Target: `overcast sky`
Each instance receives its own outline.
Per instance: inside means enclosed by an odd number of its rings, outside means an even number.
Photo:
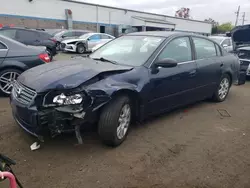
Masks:
[[[235,13],[239,5],[241,6],[241,13],[239,17],[239,22],[241,23],[242,17],[242,13],[246,11],[246,19],[249,20],[245,23],[250,23],[250,4],[250,0],[78,0],[93,3],[101,4],[109,6],[114,6],[118,7],[131,9],[168,15],[173,16],[176,10],[182,7],[186,7],[191,9],[191,15],[194,19],[203,20],[210,17],[217,21],[221,22],[225,22],[229,21],[234,24],[236,19]]]

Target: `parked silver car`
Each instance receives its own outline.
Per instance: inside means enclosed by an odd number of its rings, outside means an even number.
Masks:
[[[94,46],[101,44],[104,44],[109,41],[114,39],[115,37],[112,36],[108,34],[102,33],[88,33],[74,39],[70,39],[64,40],[61,42],[61,49],[64,51],[72,52],[76,52],[81,54],[85,52],[91,52]]]
[[[229,52],[233,50],[232,41],[233,40],[229,37],[221,36],[210,36],[209,38],[220,44],[224,49]]]

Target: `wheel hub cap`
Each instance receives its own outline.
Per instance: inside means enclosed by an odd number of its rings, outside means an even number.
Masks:
[[[121,111],[118,121],[119,124],[117,128],[117,135],[118,139],[122,139],[126,134],[128,129],[129,123],[130,125],[131,115],[131,110],[129,105],[127,104],[125,105],[124,105]]]
[[[0,77],[0,87],[1,91],[5,93],[6,94],[10,94],[13,86],[14,81],[16,80],[19,75],[18,73],[14,72],[7,72],[3,74]]]
[[[224,78],[221,82],[219,88],[219,97],[220,99],[224,99],[226,96],[228,92],[229,88],[229,80],[226,78]]]

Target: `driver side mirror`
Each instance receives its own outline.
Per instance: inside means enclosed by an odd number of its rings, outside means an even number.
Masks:
[[[228,47],[228,45],[226,44],[221,45],[225,48],[226,47]]]
[[[63,35],[62,34],[61,38],[65,38],[67,36]]]
[[[176,60],[168,58],[163,59],[159,60],[154,63],[154,66],[158,68],[160,67],[165,68],[169,68],[176,67],[178,63]]]

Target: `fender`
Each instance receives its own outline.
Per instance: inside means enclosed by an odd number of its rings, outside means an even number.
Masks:
[[[4,62],[0,64],[0,70],[2,70],[8,68],[16,68],[20,70],[24,71],[28,69],[27,65],[25,65],[25,64],[21,62],[16,60],[7,59],[6,58]]]
[[[79,41],[75,43],[76,47],[78,44],[83,44],[86,49],[88,49],[87,42],[85,41]]]

